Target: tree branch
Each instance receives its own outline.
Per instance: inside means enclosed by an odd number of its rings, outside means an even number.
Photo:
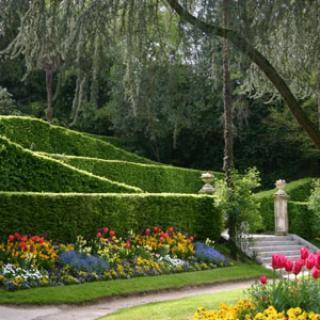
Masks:
[[[293,94],[288,86],[283,79],[267,59],[247,41],[236,32],[232,30],[209,24],[199,19],[188,12],[185,8],[180,5],[178,0],[165,0],[169,5],[180,17],[183,20],[198,28],[205,33],[225,38],[229,40],[233,45],[250,58],[250,60],[254,62],[273,84],[287,104],[290,110],[300,125],[304,129],[316,146],[320,149],[320,132],[315,125],[307,116],[301,107],[298,101]]]

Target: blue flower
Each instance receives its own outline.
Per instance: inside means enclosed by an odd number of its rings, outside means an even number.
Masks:
[[[64,253],[60,255],[59,260],[59,262],[63,265],[67,265],[76,270],[77,271],[93,272],[102,273],[108,269],[109,269],[109,264],[103,259],[97,256],[91,255],[83,255],[76,251],[72,250]]]
[[[219,264],[227,265],[228,261],[225,256],[220,253],[220,252],[213,248],[208,246],[205,244],[201,242],[196,242],[195,245],[195,254],[198,259],[216,263]]]

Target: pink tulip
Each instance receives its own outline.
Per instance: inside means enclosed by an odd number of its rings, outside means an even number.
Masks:
[[[307,248],[303,247],[300,249],[300,253],[301,259],[306,260],[310,254],[309,250]]]
[[[307,269],[310,270],[314,267],[316,263],[316,259],[314,255],[311,254],[306,261],[306,265],[305,263]]]
[[[315,268],[312,270],[312,276],[315,280],[319,278],[319,269]]]
[[[264,285],[266,284],[268,279],[267,278],[265,275],[262,275],[260,278],[260,282],[263,286]]]
[[[286,272],[292,272],[293,266],[293,262],[289,260],[287,260],[286,263],[285,268]]]

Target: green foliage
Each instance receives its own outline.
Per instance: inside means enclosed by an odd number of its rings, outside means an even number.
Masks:
[[[308,208],[313,214],[317,220],[317,223],[314,224],[313,228],[316,228],[316,237],[318,237],[319,239],[320,233],[320,227],[318,222],[320,221],[320,181],[319,179],[315,181],[313,187],[308,203]]]
[[[251,169],[244,175],[239,175],[234,172],[232,176],[233,182],[233,189],[229,191],[225,181],[221,180],[216,185],[216,191],[214,195],[216,207],[222,211],[226,217],[231,214],[234,215],[234,220],[237,231],[241,231],[241,228],[247,225],[250,229],[251,232],[261,228],[261,216],[259,213],[259,203],[254,199],[253,190],[259,186],[259,175],[256,169]]]
[[[16,112],[17,112],[16,106],[11,94],[9,93],[7,89],[0,86],[0,114],[12,114]]]
[[[125,160],[134,162],[153,163],[149,160],[138,156],[118,148],[107,142],[82,133],[70,130],[57,126],[51,126],[46,122],[35,118],[12,116],[0,116],[0,134],[6,136],[12,141],[21,145],[25,148],[31,149],[35,151],[39,151],[51,153],[68,154],[72,155],[94,157],[104,159],[110,159]]]
[[[189,169],[179,168],[171,166],[147,164],[141,164],[124,161],[112,160],[104,160],[89,158],[55,155],[53,156],[70,165],[92,173],[95,175],[102,176],[114,181],[118,181],[129,185],[136,186],[147,192],[152,192],[156,193],[160,192],[179,193],[197,193],[203,184],[200,179],[201,171]],[[215,176],[222,177],[219,173]]]
[[[65,164],[56,160],[40,155],[38,155],[29,150],[25,149],[18,145],[9,141],[6,137],[0,137],[0,190],[7,191],[28,191],[51,192],[124,192],[128,193],[135,192],[142,192],[142,190],[109,180],[105,178],[98,177]]]
[[[209,237],[214,240],[219,238],[222,228],[222,215],[220,210],[214,208],[212,196],[173,194],[57,194],[35,193],[17,193],[1,192],[0,197],[0,208],[1,216],[0,233],[3,237],[17,230],[26,234],[40,234],[47,233],[50,239],[68,241],[72,241],[80,234],[89,239],[95,236],[97,226],[107,226],[116,230],[121,234],[130,230],[140,231],[149,226],[158,225],[164,227],[171,225],[176,227],[180,230],[193,234],[201,238]]]
[[[290,233],[297,234],[303,238],[311,240],[319,237],[320,233],[319,218],[313,211],[308,208],[308,202],[303,202],[289,201],[288,205],[289,223],[289,227]]]
[[[260,203],[260,212],[262,216],[263,222],[263,231],[274,231],[274,206],[273,195],[276,191],[276,189],[266,191],[260,192],[254,195],[255,199]],[[286,185],[286,191],[289,196],[291,201],[306,201],[306,200],[310,194],[311,187],[312,183],[312,178],[304,178],[291,182]],[[289,213],[289,214],[291,218],[291,213]]]

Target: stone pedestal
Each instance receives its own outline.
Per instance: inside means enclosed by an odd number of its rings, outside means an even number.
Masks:
[[[284,189],[286,184],[285,180],[279,180],[276,182],[276,186],[278,190],[274,195],[274,204],[275,226],[275,234],[280,236],[284,236],[288,234],[288,196]]]

